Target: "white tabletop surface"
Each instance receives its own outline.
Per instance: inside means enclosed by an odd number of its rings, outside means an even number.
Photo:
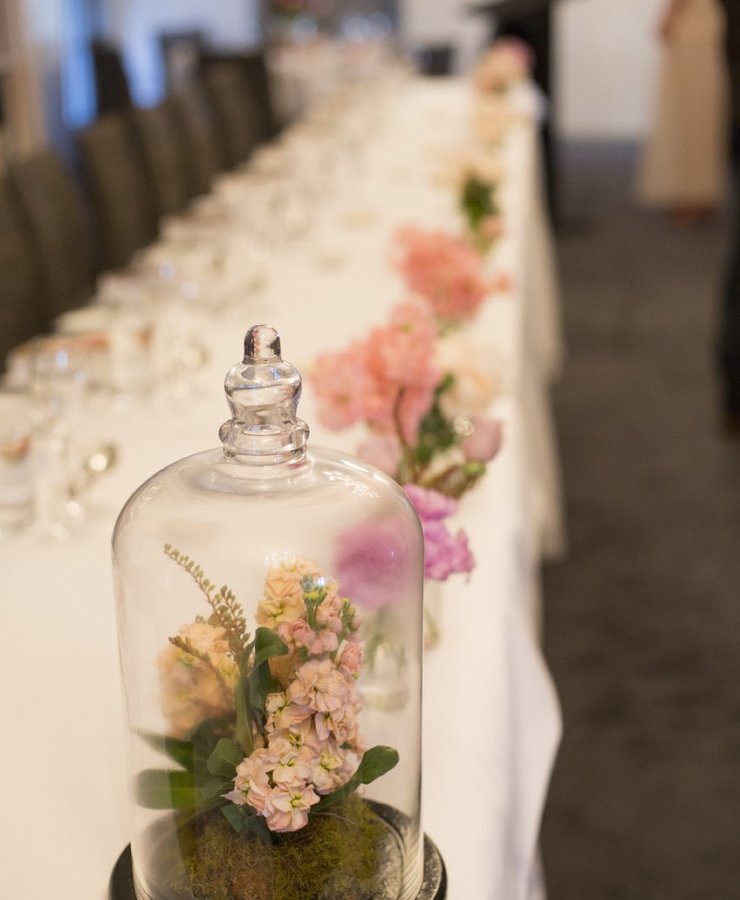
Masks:
[[[382,132],[369,141],[357,192],[328,209],[324,237],[333,253],[309,239],[273,256],[269,285],[238,309],[210,317],[202,334],[211,356],[194,395],[183,403],[114,405],[96,422],[101,436],[119,444],[120,463],[99,485],[96,501],[101,510],[71,541],[42,543],[27,535],[0,543],[0,656],[2,660],[0,780],[4,811],[0,849],[0,896],[21,900],[104,900],[112,864],[127,841],[127,803],[123,719],[110,569],[110,535],[117,510],[140,482],[173,459],[216,444],[217,428],[226,416],[222,390],[223,373],[239,356],[244,329],[256,321],[267,321],[281,332],[285,357],[305,368],[319,351],[337,348],[382,320],[386,310],[404,296],[402,285],[388,263],[393,229],[402,224],[458,228],[454,192],[437,177],[445,152],[464,140],[468,129],[468,87],[461,84],[414,81],[400,87],[386,110]],[[449,875],[449,900],[517,900],[534,897],[537,833],[560,728],[557,701],[537,643],[538,565],[542,548],[558,529],[557,489],[547,425],[546,379],[557,355],[555,329],[537,337],[543,310],[552,318],[553,298],[534,295],[552,289],[552,283],[531,273],[546,263],[538,205],[533,118],[524,114],[506,138],[504,206],[508,229],[490,264],[512,274],[512,291],[489,300],[475,326],[475,338],[502,368],[505,390],[493,408],[506,424],[506,444],[479,487],[462,501],[458,522],[468,530],[478,564],[469,581],[459,578],[445,584],[442,641],[425,659],[423,765],[423,824],[444,855]],[[351,450],[356,434],[328,432],[318,426],[309,383],[301,408],[315,441]],[[534,330],[526,321],[537,313]]]

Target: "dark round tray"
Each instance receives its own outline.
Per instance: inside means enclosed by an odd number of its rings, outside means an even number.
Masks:
[[[415,900],[445,900],[447,893],[447,877],[443,860],[437,848],[428,836],[424,835],[424,875],[422,887]],[[137,900],[134,888],[130,844],[124,850],[115,864],[110,881],[110,900]],[[395,809],[384,804],[372,802],[373,808],[387,821],[398,827],[409,821],[405,816]]]

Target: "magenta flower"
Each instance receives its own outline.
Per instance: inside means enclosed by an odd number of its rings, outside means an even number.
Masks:
[[[425,553],[424,566],[425,576],[431,580],[444,581],[452,574],[469,573],[474,567],[475,561],[469,546],[467,535],[463,529],[454,534],[450,532],[443,520],[454,514],[458,507],[457,501],[432,490],[426,489],[414,484],[408,484],[403,487],[407,495],[414,505],[421,521],[424,537],[424,547]]]
[[[393,604],[406,594],[418,561],[413,549],[416,537],[415,529],[409,526],[405,518],[390,516],[385,518],[368,520],[340,535],[337,546],[336,571],[344,592],[352,598],[354,603],[365,609],[372,610]]]

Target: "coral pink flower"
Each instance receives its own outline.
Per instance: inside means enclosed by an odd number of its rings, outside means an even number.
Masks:
[[[264,808],[264,813],[269,830],[277,832],[290,832],[299,830],[307,825],[309,808],[321,800],[311,785],[298,785],[284,786],[280,785],[273,788],[267,798]]]
[[[348,698],[349,688],[346,677],[336,667],[330,659],[311,660],[303,664],[296,672],[295,680],[288,687],[287,694],[290,700],[300,705],[307,706],[318,712],[329,713],[340,709]]]
[[[467,459],[480,462],[487,462],[493,459],[500,450],[503,440],[503,426],[500,420],[482,416],[469,416],[473,431],[461,441],[461,447]]]
[[[335,430],[349,427],[365,417],[365,397],[373,389],[368,374],[365,358],[365,346],[360,342],[355,342],[342,352],[321,354],[316,360],[310,376],[315,389],[322,402],[319,409],[319,419],[325,427]]]
[[[431,314],[422,303],[404,302],[395,307],[387,325],[373,329],[364,342],[355,342],[345,351],[320,357],[310,377],[319,402],[319,418],[326,427],[344,428],[364,419],[378,434],[393,434],[399,423],[405,440],[414,444],[419,422],[431,405],[440,374],[434,362],[436,326]]]
[[[351,677],[356,678],[359,674],[363,659],[364,653],[362,645],[358,643],[345,643],[342,648],[336,660],[336,662],[341,671]]]
[[[413,227],[406,227],[399,230],[396,235],[399,246],[395,261],[396,266],[409,288],[427,301],[436,317],[444,322],[456,322],[472,317],[488,294],[490,287],[483,274],[480,255],[472,245],[465,240],[441,231],[426,231]]]
[[[288,747],[280,756],[272,772],[272,778],[276,785],[291,786],[304,784],[312,778],[313,756],[307,748],[299,749]]]

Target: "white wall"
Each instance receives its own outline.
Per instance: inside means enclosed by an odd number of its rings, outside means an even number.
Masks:
[[[563,136],[582,138],[618,138],[639,136],[644,133],[651,111],[655,76],[659,55],[656,24],[668,0],[562,0],[557,9],[555,30],[558,50],[557,77],[559,96],[558,128]]]
[[[558,127],[564,136],[598,138],[633,137],[644,133],[651,109],[654,79],[658,58],[658,43],[655,36],[657,19],[668,0],[559,0],[556,6],[555,28],[558,56],[556,76],[559,93]],[[452,41],[464,47],[467,52],[480,43],[486,32],[482,25],[465,16],[466,0],[403,0],[403,31],[409,45],[437,41]]]

